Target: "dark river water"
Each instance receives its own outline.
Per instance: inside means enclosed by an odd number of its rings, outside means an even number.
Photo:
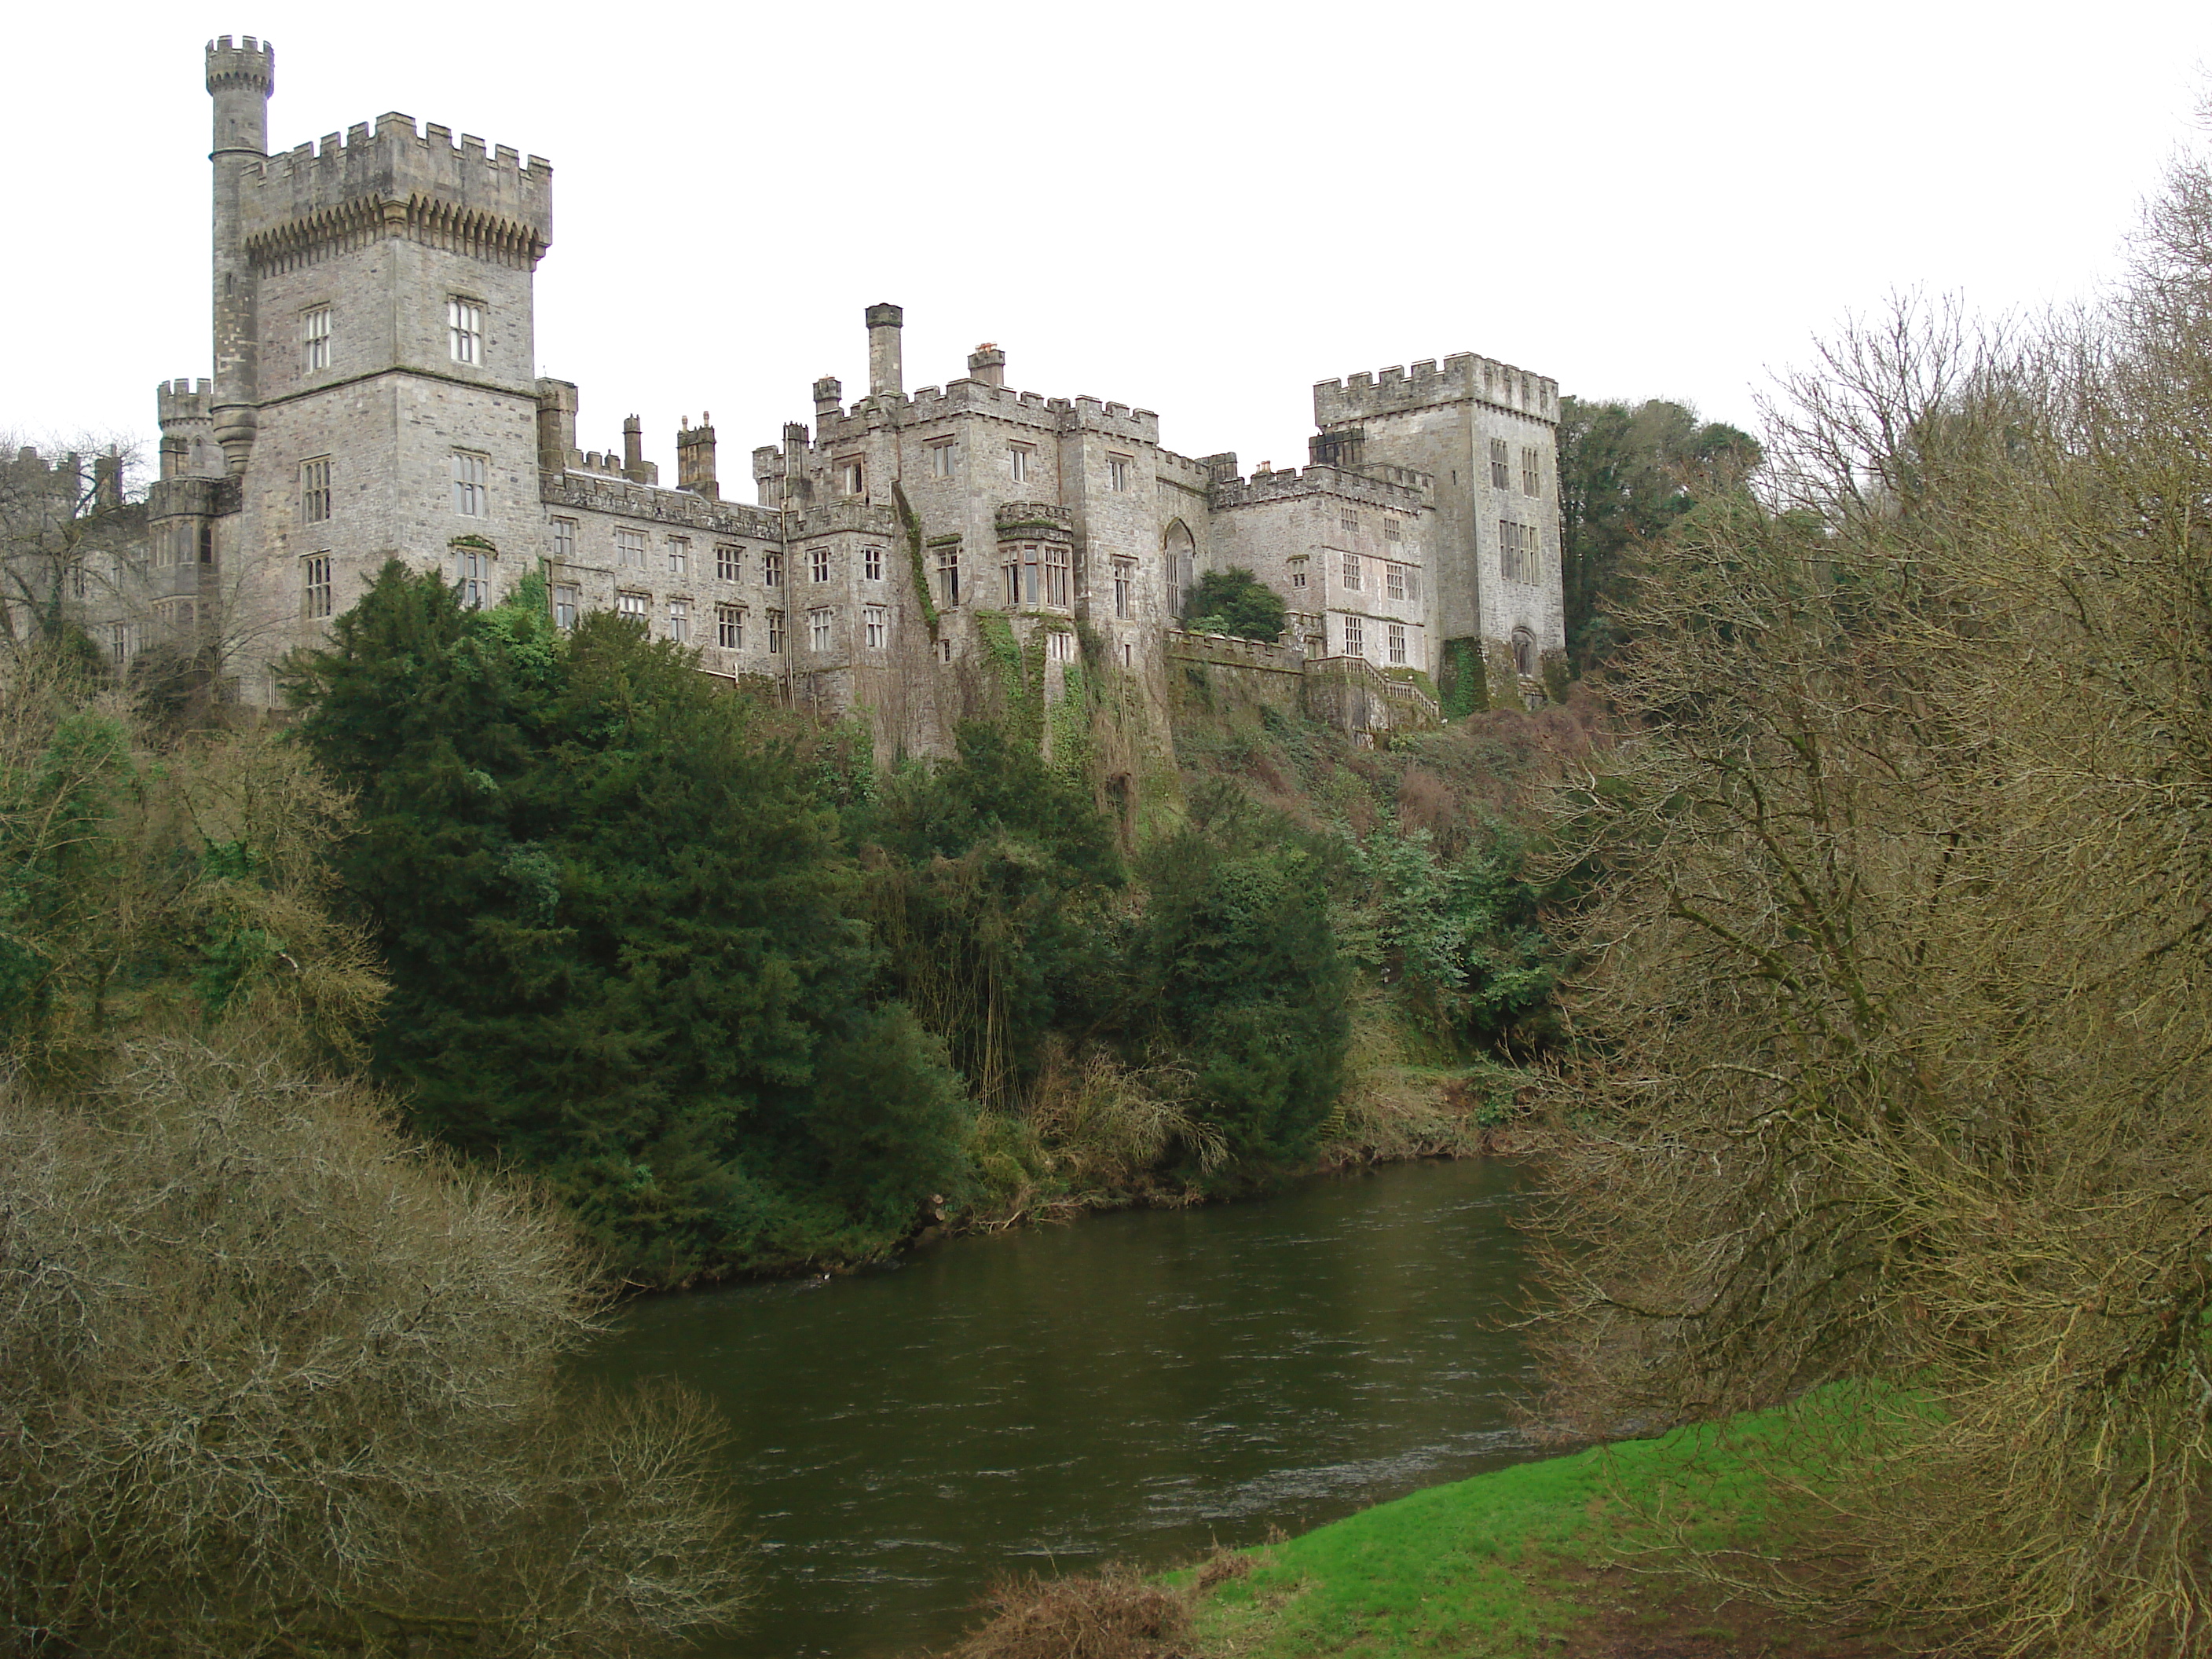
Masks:
[[[1508,1418],[1525,1362],[1505,1322],[1516,1305],[1522,1255],[1510,1224],[1518,1181],[1510,1165],[1477,1160],[1408,1165],[1312,1182],[1265,1201],[1175,1211],[1132,1212],[925,1249],[891,1267],[824,1283],[743,1285],[634,1304],[592,1358],[595,1375],[678,1377],[726,1408],[760,1552],[761,1593],[744,1630],[708,1650],[720,1659],[805,1655],[864,1659],[944,1645],[966,1626],[982,1588],[1006,1571],[1078,1570],[1116,1559],[1149,1566],[1315,1525],[1382,1499],[1530,1455]]]

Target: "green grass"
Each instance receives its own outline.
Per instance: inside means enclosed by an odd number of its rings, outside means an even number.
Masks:
[[[1676,1545],[1723,1546],[1756,1537],[1768,1524],[1766,1468],[1784,1457],[1782,1435],[1832,1415],[1824,1401],[1811,1415],[1780,1410],[1506,1468],[1411,1494],[1250,1555],[1252,1571],[1218,1585],[1197,1607],[1199,1650],[1249,1659],[1388,1659],[1435,1655],[1503,1659],[1555,1650],[1559,1636],[1593,1613],[1588,1571],[1650,1546],[1662,1526]]]

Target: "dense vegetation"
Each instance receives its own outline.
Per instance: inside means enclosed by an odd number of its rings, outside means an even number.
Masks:
[[[2201,1652],[2212,1629],[2203,1528],[2212,1496],[2212,1279],[2206,1252],[2212,1171],[2207,812],[2212,803],[2212,170],[2186,164],[2154,207],[2130,280],[2104,310],[2005,334],[1912,303],[1836,341],[1775,410],[1762,492],[1699,490],[1666,536],[1646,542],[1607,679],[1640,734],[1565,803],[1562,828],[1598,880],[1577,934],[1594,966],[1571,1004],[1583,1052],[1563,1089],[1551,1237],[1550,1420],[1587,1433],[1715,1416],[1843,1379],[1889,1383],[1801,1490],[1826,1530],[1800,1555],[1715,1561],[1712,1571],[1825,1613],[1901,1620],[2006,1654]]]

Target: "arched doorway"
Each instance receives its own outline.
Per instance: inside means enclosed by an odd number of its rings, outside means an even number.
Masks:
[[[1194,538],[1179,517],[1166,527],[1162,541],[1163,565],[1167,587],[1169,611],[1171,624],[1180,622],[1187,601],[1194,585]]]

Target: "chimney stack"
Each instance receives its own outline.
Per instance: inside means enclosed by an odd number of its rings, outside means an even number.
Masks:
[[[902,396],[902,311],[900,307],[886,302],[867,307],[866,315],[869,344],[870,396]]]
[[[842,402],[842,382],[833,376],[824,376],[813,383],[812,396],[817,424],[836,418],[840,412]]]
[[[642,453],[641,421],[639,416],[634,414],[625,417],[623,424],[623,475],[635,482],[644,482],[641,477],[644,468]]]
[[[691,429],[685,416],[677,434],[678,488],[711,499],[719,499],[719,484],[716,474],[716,441],[710,414],[703,411],[702,427]]]
[[[123,505],[121,475],[122,461],[119,454],[112,449],[108,454],[94,456],[93,506],[95,510],[118,510]]]
[[[968,359],[969,377],[994,388],[1004,388],[1006,353],[993,343],[985,343],[979,345]]]

